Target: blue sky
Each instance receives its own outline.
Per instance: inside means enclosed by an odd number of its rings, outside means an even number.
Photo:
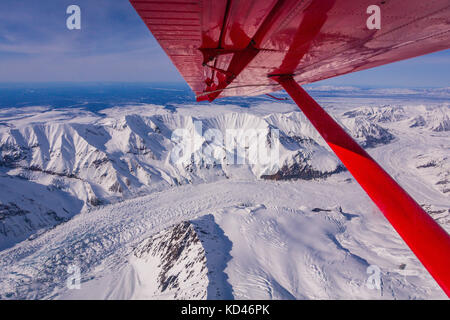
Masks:
[[[127,0],[1,0],[0,5],[0,82],[44,82],[67,81],[124,81],[128,82],[183,81],[178,73]],[[323,81],[317,84],[336,85],[351,85],[397,87],[441,87],[450,86],[450,49],[429,55],[408,60],[377,68]],[[82,30],[67,30],[66,25],[66,8],[72,4],[80,5],[82,12]]]

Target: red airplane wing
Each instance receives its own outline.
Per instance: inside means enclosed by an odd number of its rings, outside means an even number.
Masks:
[[[450,44],[450,0],[384,0],[187,0],[129,0],[161,46],[200,100],[235,95],[255,95],[280,90],[280,85],[268,76],[275,74],[292,74],[300,85],[393,62],[449,48]],[[366,23],[372,14],[366,12],[371,5],[379,5],[381,21],[380,29],[369,29]]]

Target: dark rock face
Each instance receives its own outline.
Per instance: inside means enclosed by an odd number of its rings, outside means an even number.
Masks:
[[[117,192],[122,193],[123,191],[121,184],[117,181],[116,182],[112,184],[108,190],[112,192]]]
[[[182,263],[184,269],[189,275],[193,275],[195,271],[193,266],[199,263],[203,266],[201,269],[206,271],[206,259],[197,234],[193,226],[190,222],[185,221],[167,230],[163,231],[149,239],[142,245],[135,250],[134,255],[139,258],[144,258],[149,256],[153,257],[157,257],[160,262],[158,278],[159,290],[164,293],[167,290],[175,290],[180,287],[180,272],[175,272],[175,266]],[[195,258],[189,261],[185,258],[189,256]],[[192,255],[190,251],[195,251]],[[197,296],[197,298],[202,298],[202,296]]]
[[[0,166],[13,167],[17,165],[21,161],[27,159],[30,153],[31,148],[18,146],[19,145],[14,145],[10,143],[6,143],[0,146]]]
[[[347,170],[344,166],[338,166],[335,170],[327,172],[323,172],[312,169],[310,166],[297,163],[292,164],[294,165],[288,166],[284,166],[276,173],[272,175],[262,175],[261,178],[268,180],[296,180],[300,179],[304,180],[321,179],[326,178],[330,176]]]
[[[224,272],[228,262],[231,258],[230,252],[232,244],[217,224],[212,213],[193,220],[182,222],[161,231],[143,242],[133,251],[133,255],[138,258],[137,263],[143,279],[151,284],[150,295],[172,299],[233,299],[231,287],[227,281],[228,277]]]
[[[433,127],[432,130],[432,131],[437,132],[446,132],[450,131],[450,120],[448,119],[444,119],[443,121]]]
[[[293,163],[283,165],[279,171],[273,174],[260,176],[261,179],[270,180],[296,180],[303,179],[301,180],[323,179],[346,170],[346,169],[342,164],[338,164],[333,170],[327,171],[320,171],[309,164],[314,161],[310,150],[315,150],[322,147],[314,140],[308,137],[292,135],[293,136],[284,136],[280,137],[280,141],[282,144],[294,146],[295,149],[301,149],[293,158]]]
[[[394,140],[395,138],[390,132],[385,129],[381,128],[379,136],[372,136],[368,135],[365,140],[362,144],[363,149],[364,148],[373,148],[380,145],[388,144]]]
[[[426,125],[426,121],[423,116],[418,116],[411,120],[410,124],[410,128],[420,127],[424,127]]]
[[[422,165],[417,166],[416,168],[420,169],[427,168],[436,167],[437,165],[435,161],[431,161],[427,163]]]
[[[0,221],[3,220],[8,217],[17,216],[21,216],[25,215],[29,213],[29,211],[21,209],[14,203],[9,202],[11,203],[5,204],[0,203]]]

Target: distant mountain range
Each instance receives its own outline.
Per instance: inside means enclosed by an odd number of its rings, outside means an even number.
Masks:
[[[6,109],[2,121],[9,124],[0,128],[0,182],[4,187],[0,196],[1,206],[0,217],[3,221],[0,237],[3,247],[67,220],[81,211],[179,185],[237,178],[281,180],[304,179],[321,179],[346,170],[300,111],[292,110],[290,105],[283,105],[287,112],[261,112],[257,109],[217,107],[205,115],[201,107],[182,107],[175,112],[156,106],[146,106],[110,109],[101,115],[75,109],[22,109],[15,115]],[[194,157],[186,163],[178,164],[171,162],[171,152],[176,145],[170,134],[179,127],[194,131],[194,121],[201,121],[204,130],[215,129],[224,132],[228,129],[260,129],[269,142],[274,140],[270,136],[272,130],[279,129],[279,152],[278,169],[271,168],[271,164],[254,164],[236,165],[223,158],[212,166],[206,164],[201,157]],[[338,119],[359,142],[366,149],[389,143],[395,139],[395,134],[383,127],[384,123],[406,121],[412,130],[423,129],[436,132],[450,131],[449,109],[444,107],[409,114],[401,107],[386,106],[377,108],[363,107],[344,112]],[[207,142],[203,141],[192,154],[200,152]],[[228,150],[223,146],[224,154],[234,154],[236,150]],[[239,141],[240,148],[246,148],[246,142]],[[442,187],[447,190],[447,181],[443,178]]]

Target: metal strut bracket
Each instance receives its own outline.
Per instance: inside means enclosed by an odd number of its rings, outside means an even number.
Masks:
[[[302,88],[297,83],[291,75],[279,75],[270,77],[281,85],[292,98],[350,172],[373,201],[421,262],[450,298],[450,235],[426,212],[422,208],[366,151],[358,145],[332,117]]]
[[[233,73],[226,70],[221,69],[207,64],[208,63],[203,63],[203,66],[207,67],[211,69],[221,73],[225,75],[231,79],[234,79],[236,77]]]

